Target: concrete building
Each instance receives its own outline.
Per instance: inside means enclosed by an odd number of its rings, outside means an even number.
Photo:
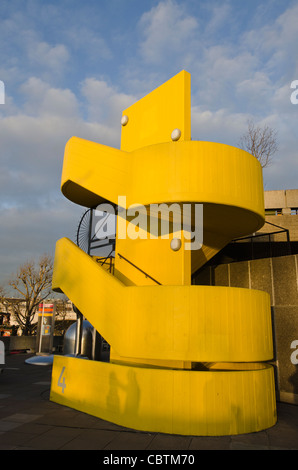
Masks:
[[[298,189],[288,190],[266,191],[264,192],[265,208],[267,216],[294,215],[298,215]]]
[[[21,335],[21,329],[15,315],[13,305],[15,303],[17,303],[21,312],[25,310],[24,302],[20,302],[20,299],[8,298],[0,302],[0,336]],[[59,322],[62,329],[64,329],[62,323],[65,322],[67,326],[70,322],[76,321],[76,314],[73,310],[73,307],[71,301],[64,301],[60,299],[48,299],[43,301],[46,303],[51,303],[56,302],[56,316],[55,320],[56,328],[56,333],[59,334]],[[38,309],[37,309],[33,318],[32,324],[37,324],[38,318]]]
[[[298,190],[281,190],[277,191],[265,191],[264,195],[265,205],[266,224],[264,226],[260,231],[261,233],[274,231],[274,225],[280,226],[284,229],[289,230],[290,242],[296,246],[296,242],[298,242]],[[276,235],[273,239],[275,241],[280,241],[281,237]]]
[[[230,243],[216,256],[210,261],[209,266],[232,262],[272,257],[281,256],[287,256],[293,254],[298,254],[298,190],[280,190],[276,191],[264,191],[265,211],[265,224],[259,231],[241,239],[235,239]]]

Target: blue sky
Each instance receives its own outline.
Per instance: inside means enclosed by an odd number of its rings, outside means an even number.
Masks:
[[[58,0],[0,0],[0,43],[1,47],[0,78],[5,84],[5,104],[0,105],[0,192],[0,284],[22,263],[45,252],[54,253],[56,240],[64,236],[74,237],[79,219],[84,210],[64,199],[60,193],[60,180],[64,149],[67,140],[73,135],[116,147],[120,145],[120,118],[123,110],[183,69],[192,74],[192,139],[215,141],[237,146],[250,118],[260,125],[267,124],[278,131],[279,150],[270,168],[264,170],[265,189],[296,189],[298,185],[298,125],[298,106],[291,103],[291,82],[298,79],[297,45],[298,41],[298,2],[288,0],[216,0]]]

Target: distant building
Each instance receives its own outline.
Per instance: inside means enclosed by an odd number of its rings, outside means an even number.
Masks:
[[[275,224],[289,231],[289,235],[291,243],[298,242],[298,189],[293,190],[265,191],[264,195],[265,203],[265,213],[266,223],[260,232],[269,232],[269,224]]]
[[[266,217],[272,216],[289,215],[298,215],[298,188],[293,190],[282,190],[266,191],[264,192],[265,208]]]
[[[19,335],[21,334],[21,330],[15,316],[13,305],[18,303],[21,311],[24,311],[25,307],[23,302],[16,298],[7,298],[0,302],[0,336],[8,336],[17,334]],[[56,312],[55,323],[58,334],[60,324],[61,330],[64,330],[63,324],[68,325],[74,321],[76,321],[76,314],[73,309],[72,301],[65,301],[58,299],[46,299],[43,303],[51,303],[56,302]],[[38,318],[38,309],[37,307],[35,315],[33,319],[32,324],[37,324]]]
[[[213,258],[209,261],[208,266],[213,266],[225,263],[237,262],[241,261],[298,254],[298,189],[293,190],[264,191],[265,213],[265,224],[259,231],[248,236],[233,240]]]

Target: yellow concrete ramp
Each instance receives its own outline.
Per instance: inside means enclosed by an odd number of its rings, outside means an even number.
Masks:
[[[202,286],[126,286],[114,276],[105,270],[89,256],[69,240],[65,238],[57,242],[53,282],[53,288],[64,292],[91,323],[115,349],[119,355],[135,358],[202,362],[206,361],[225,362],[250,362],[271,360],[273,353],[270,307],[270,297],[266,292],[237,288]]]

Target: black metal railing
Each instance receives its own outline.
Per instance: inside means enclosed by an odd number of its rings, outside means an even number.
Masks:
[[[131,265],[136,269],[142,273],[147,278],[149,278],[157,284],[160,285],[162,284],[147,273],[141,269],[129,260],[119,253],[118,252],[118,256],[125,261]]]
[[[268,257],[285,256],[291,254],[291,246],[290,239],[289,230],[275,224],[266,221],[265,223],[281,230],[275,230],[275,231],[255,233],[255,234],[244,237],[242,237],[232,240],[231,244],[235,245],[238,244],[238,246],[243,243],[249,243],[251,248],[247,250],[247,259],[254,259],[262,257]],[[272,238],[276,235],[280,235],[285,233],[285,240],[275,240]],[[244,245],[242,248],[244,249]]]
[[[112,214],[107,213],[103,216],[103,220],[99,220],[95,225],[94,212],[96,208],[89,208],[83,215],[80,221],[77,229],[76,238],[76,244],[84,251],[90,255],[93,251],[105,249],[110,246],[110,247],[115,248],[115,243],[116,233],[110,233],[106,238],[98,237],[98,234],[102,228],[107,222],[111,215]]]

